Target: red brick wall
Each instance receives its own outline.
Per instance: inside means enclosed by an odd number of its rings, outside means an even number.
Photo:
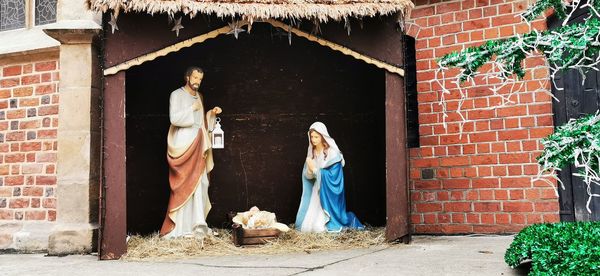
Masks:
[[[56,172],[57,148],[58,103],[59,99],[58,88],[59,75],[57,58],[39,57],[24,63],[12,60],[29,60],[25,58],[9,60],[0,58],[0,222],[28,220],[54,221],[56,217]]]
[[[486,40],[507,37],[535,29],[542,30],[546,28],[545,20],[534,21],[532,29],[515,16],[527,8],[527,1],[477,0],[449,1],[429,0],[417,0],[416,6],[407,22],[407,33],[416,39],[417,70],[420,134],[420,148],[410,150],[411,221],[414,233],[490,233],[515,232],[532,223],[558,221],[558,202],[553,188],[542,182],[531,183],[532,177],[538,174],[536,159],[542,149],[539,140],[553,131],[552,105],[551,97],[542,91],[550,88],[549,83],[539,83],[548,79],[547,68],[530,69],[544,64],[544,59],[538,56],[526,60],[527,75],[524,79],[524,89],[510,98],[516,103],[500,108],[489,108],[501,104],[501,97],[492,95],[487,82],[477,77],[474,86],[467,86],[467,96],[462,109],[468,120],[465,124],[462,138],[459,134],[456,112],[458,94],[454,90],[448,102],[449,117],[447,130],[442,126],[441,108],[438,104],[439,85],[434,81],[434,71],[437,67],[435,60],[451,51],[482,44]]]

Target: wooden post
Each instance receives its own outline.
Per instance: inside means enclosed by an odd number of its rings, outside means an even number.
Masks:
[[[126,167],[125,156],[126,158],[125,135],[125,72],[121,71],[114,75],[106,77],[104,93],[104,180],[102,184],[102,192],[101,213],[102,221],[100,251],[100,259],[119,259],[126,251]]]
[[[386,72],[386,98],[385,102],[386,130],[386,210],[387,215],[386,238],[389,242],[409,235],[409,214],[408,179],[407,148],[405,93],[403,78],[397,75]]]

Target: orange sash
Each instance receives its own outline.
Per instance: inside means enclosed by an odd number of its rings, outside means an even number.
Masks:
[[[198,134],[188,149],[180,157],[174,158],[167,153],[167,159],[169,166],[169,181],[171,190],[167,212],[162,226],[160,232],[161,237],[171,232],[175,227],[174,217],[170,217],[188,201],[196,190],[200,180],[200,178],[206,167],[206,160],[202,151],[203,145],[203,136],[202,129],[199,129]]]

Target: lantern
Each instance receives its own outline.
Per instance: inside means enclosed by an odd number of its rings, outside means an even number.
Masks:
[[[220,123],[221,119],[217,117],[215,126],[212,132],[212,148],[217,149],[223,149],[224,147],[224,133],[221,127]]]

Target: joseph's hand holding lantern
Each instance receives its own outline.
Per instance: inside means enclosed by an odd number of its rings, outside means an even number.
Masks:
[[[221,119],[217,117],[215,126],[212,132],[212,138],[211,136],[212,144],[212,148],[217,149],[223,149],[224,147],[224,133],[221,127],[220,123]]]

